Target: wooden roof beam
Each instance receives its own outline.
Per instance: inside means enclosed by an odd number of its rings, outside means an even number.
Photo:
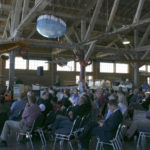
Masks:
[[[115,16],[119,5],[120,0],[115,0],[110,14],[108,22],[106,27],[106,31],[107,33],[110,29]]]
[[[47,0],[39,0],[36,4],[30,11],[28,14],[21,22],[15,30],[12,35],[13,36],[11,36],[7,39],[10,40],[14,38],[18,35],[19,32],[23,32],[22,31],[26,25],[27,26],[30,22],[31,23],[33,19],[35,19],[38,14],[38,12],[39,12],[45,8],[49,3],[49,1]]]
[[[97,0],[96,8],[95,9],[92,17],[89,25],[86,33],[84,39],[85,42],[89,37],[94,28],[98,15],[100,11],[100,9],[102,5],[103,0]]]

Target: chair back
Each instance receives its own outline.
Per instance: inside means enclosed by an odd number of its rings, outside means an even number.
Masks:
[[[45,115],[41,114],[34,120],[32,127],[30,131],[31,132],[37,129],[42,127],[43,125],[44,120],[44,116]]]
[[[121,122],[118,126],[118,128],[116,132],[115,138],[117,138],[118,137],[121,130],[121,125],[122,127]]]
[[[70,130],[70,135],[74,134],[72,133],[78,130],[80,126],[81,119],[78,115],[77,118],[74,120],[71,131]]]
[[[69,106],[66,110],[65,115],[67,116],[69,112],[72,108],[72,106]]]
[[[55,121],[56,117],[55,113],[51,111],[51,112],[48,113],[46,117],[46,119],[44,123],[44,125],[45,127],[51,124]]]

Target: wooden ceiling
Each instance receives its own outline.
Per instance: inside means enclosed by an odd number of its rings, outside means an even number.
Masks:
[[[30,40],[30,43],[28,47],[29,51],[28,55],[32,55],[38,53],[55,57],[66,55],[73,56],[73,50],[78,52],[83,51],[87,54],[87,58],[91,58],[103,61],[107,60],[114,61],[148,60],[150,57],[149,53],[150,49],[150,41],[149,37],[150,29],[150,0],[0,0],[0,37],[4,40],[11,41]],[[56,16],[63,19],[67,25],[67,31],[66,35],[58,39],[49,39],[45,38],[38,34],[36,30],[36,21],[38,17],[43,14],[48,14]],[[122,42],[125,38],[131,41],[130,45],[123,45]],[[94,42],[93,46],[92,44],[93,40]]]

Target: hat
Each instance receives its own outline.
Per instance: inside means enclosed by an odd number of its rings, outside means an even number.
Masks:
[[[41,111],[45,111],[46,108],[44,104],[40,104],[39,106]]]

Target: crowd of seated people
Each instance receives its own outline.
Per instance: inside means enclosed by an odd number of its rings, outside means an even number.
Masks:
[[[26,96],[24,93],[20,93],[18,100],[12,103],[8,120],[4,123],[0,138],[1,139],[0,146],[7,146],[8,134],[12,131],[16,130],[17,133],[20,130],[25,130],[29,129],[32,125],[34,120],[42,113],[46,119],[50,112],[52,111],[55,119],[51,122],[50,128],[53,134],[58,132],[65,133],[69,133],[73,124],[73,122],[78,116],[82,117],[88,115],[89,119],[83,128],[84,129],[81,133],[78,138],[82,146],[82,149],[88,149],[88,145],[90,140],[92,136],[99,136],[103,141],[108,141],[114,137],[118,126],[121,122],[126,125],[126,129],[124,135],[129,139],[134,136],[137,130],[143,128],[150,129],[149,124],[150,123],[148,110],[150,102],[150,92],[148,91],[144,92],[140,89],[136,89],[125,92],[120,88],[118,92],[111,89],[105,89],[99,88],[95,90],[93,89],[85,89],[84,92],[80,92],[76,89],[67,89],[61,90],[50,88],[51,89],[46,88],[42,93],[41,97],[36,97],[33,92],[34,91],[29,91]]]

